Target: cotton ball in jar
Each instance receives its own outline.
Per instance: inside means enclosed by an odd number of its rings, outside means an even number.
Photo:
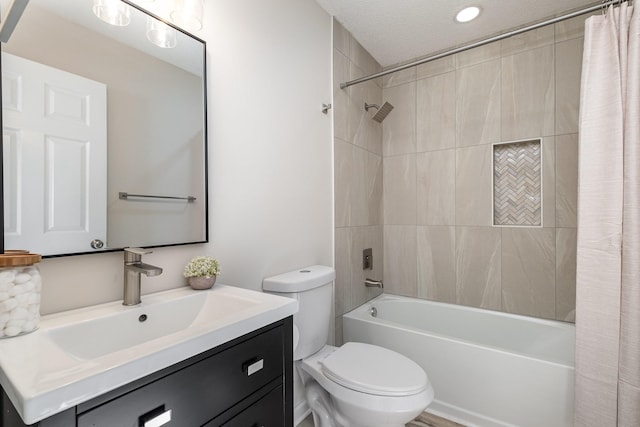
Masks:
[[[16,308],[18,306],[18,302],[13,298],[11,298],[0,302],[0,312],[9,312]]]
[[[4,271],[0,271],[0,286],[7,285],[5,284],[13,283],[16,275],[16,271],[14,270],[6,270]]]
[[[22,332],[30,332],[36,329],[39,323],[34,320],[28,320],[26,321],[25,321],[22,327]]]
[[[15,275],[14,283],[16,283],[18,285],[24,283],[25,283],[31,280],[31,275],[30,275],[26,273],[19,273]]]
[[[4,328],[4,335],[8,337],[11,337],[19,335],[22,331],[22,324],[19,326],[8,326]]]

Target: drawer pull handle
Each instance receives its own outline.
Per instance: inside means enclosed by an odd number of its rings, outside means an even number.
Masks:
[[[154,416],[143,421],[142,427],[160,427],[170,422],[171,420],[172,410],[170,409],[163,412],[158,415]]]
[[[243,364],[243,371],[247,373],[245,375],[250,376],[258,372],[264,368],[264,359],[260,358],[260,359],[255,358],[248,361]]]

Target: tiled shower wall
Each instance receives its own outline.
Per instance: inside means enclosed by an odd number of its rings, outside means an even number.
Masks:
[[[578,114],[584,17],[566,21],[387,76],[383,81],[383,99],[396,106],[383,124],[382,148],[383,158],[383,237],[385,290],[391,293],[547,318],[574,321],[575,281],[578,130]],[[492,227],[492,143],[535,138],[542,137],[543,183],[543,227]]]
[[[342,314],[360,305],[380,293],[380,289],[364,287],[364,278],[381,279],[383,271],[382,156],[382,126],[371,119],[375,111],[364,112],[364,102],[380,104],[382,97],[381,81],[377,80],[350,87],[344,90],[339,88],[340,83],[382,70],[380,66],[368,53],[338,22],[334,20],[333,78],[334,84],[333,116],[334,122],[335,208],[335,260],[336,270],[335,293],[335,342],[342,343]],[[367,248],[373,248],[373,270],[362,271],[362,251]]]

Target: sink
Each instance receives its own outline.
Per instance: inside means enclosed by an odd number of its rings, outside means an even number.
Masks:
[[[38,330],[29,334],[0,341],[0,383],[26,424],[34,423],[138,379],[170,366],[291,315],[297,311],[297,300],[216,283],[212,290],[196,291],[185,287],[143,296],[141,305],[124,307],[120,301],[43,316]]]
[[[227,295],[222,299],[212,292],[198,292],[168,299],[157,298],[150,302],[146,301],[140,306],[125,306],[111,314],[102,315],[98,313],[96,318],[81,321],[45,331],[54,343],[66,352],[82,359],[92,359],[148,342],[155,339],[173,334],[191,327],[197,323],[212,322],[249,310],[259,303],[256,299]]]

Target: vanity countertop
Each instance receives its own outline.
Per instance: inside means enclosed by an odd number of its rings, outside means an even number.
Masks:
[[[43,316],[38,330],[27,335],[0,340],[0,383],[25,422],[31,424],[126,384],[294,314],[298,308],[297,300],[216,283],[212,290],[196,291],[186,287],[145,295],[140,305],[127,307],[119,301]]]

